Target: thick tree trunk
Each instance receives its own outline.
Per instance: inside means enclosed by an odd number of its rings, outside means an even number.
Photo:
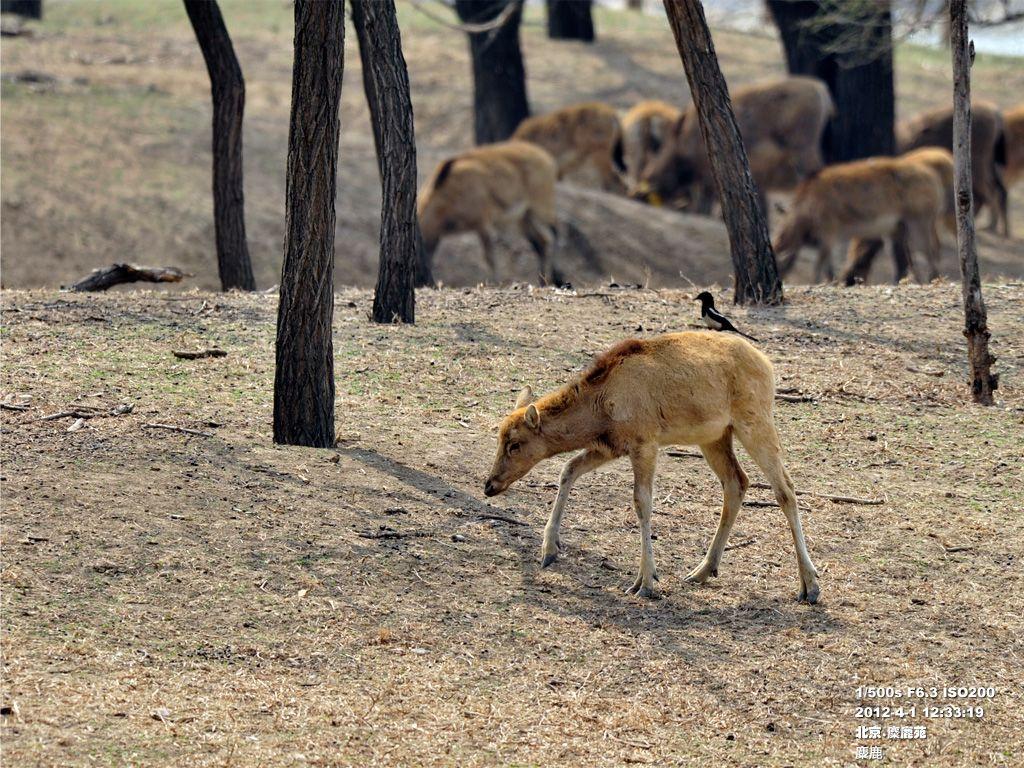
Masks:
[[[42,0],[4,0],[0,5],[0,13],[9,13],[37,20],[42,19]]]
[[[686,73],[718,192],[729,237],[735,276],[735,301],[776,304],[783,301],[783,290],[770,240],[766,222],[750,172],[748,160],[735,118],[725,80],[721,72],[700,0],[663,0]]]
[[[577,40],[585,42],[593,42],[595,38],[595,32],[592,14],[592,0],[547,0],[547,26],[549,38],[554,39]]]
[[[970,70],[974,56],[974,47],[968,36],[966,0],[950,0],[951,41],[954,87],[953,95],[954,107],[953,137],[955,165],[954,187],[955,191],[958,253],[962,278],[962,293],[965,317],[964,334],[967,340],[972,379],[972,394],[975,402],[985,405],[993,404],[993,392],[997,387],[997,376],[990,372],[995,359],[988,350],[990,334],[987,328],[987,313],[982,294],[975,238],[971,162],[971,123]]]
[[[382,155],[381,114],[378,108],[379,98],[372,73],[373,65],[368,59],[369,53],[372,49],[371,44],[366,38],[365,25],[362,21],[362,4],[354,2],[352,8],[353,21],[359,44],[364,90],[367,98],[375,144],[379,176],[383,184],[384,176]],[[424,247],[417,220],[416,225],[416,249],[413,284],[415,287],[434,286],[435,282],[432,273],[432,265]],[[403,71],[406,71],[405,80],[408,80],[403,56]],[[411,100],[409,106],[411,128]],[[388,199],[382,196],[382,201]]]
[[[784,47],[788,70],[791,74],[815,76],[827,83],[837,108],[823,139],[826,161],[832,163],[895,153],[895,110],[891,13],[888,1],[876,3],[823,3],[819,0],[766,0],[779,31]]]
[[[250,291],[256,288],[247,243],[244,215],[242,146],[242,129],[245,95],[245,88],[242,73],[216,0],[184,0],[184,5],[203,55],[210,76],[213,107],[213,128],[212,132],[214,221],[219,274],[223,291],[237,288]]]
[[[467,23],[482,23],[495,19],[509,3],[516,3],[517,7],[505,23],[499,28],[485,32],[469,33],[470,50],[473,63],[474,89],[474,132],[477,145],[507,140],[522,121],[529,116],[524,65],[519,40],[522,5],[515,0],[455,0],[455,8],[461,20]]]
[[[378,276],[372,311],[373,322],[414,322],[414,280],[420,242],[416,214],[416,158],[412,108],[407,69],[402,50],[394,0],[352,0],[352,16],[359,43],[365,89],[373,126],[382,186],[382,211]]]
[[[286,231],[278,313],[274,405],[274,442],[328,448],[334,445],[334,392],[332,330],[336,178],[344,47],[344,0],[296,0],[292,94],[286,182]]]

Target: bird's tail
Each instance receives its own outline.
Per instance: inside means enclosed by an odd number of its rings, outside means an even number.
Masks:
[[[736,329],[732,329],[735,333],[748,339],[755,342],[759,342],[759,339],[756,338]]]

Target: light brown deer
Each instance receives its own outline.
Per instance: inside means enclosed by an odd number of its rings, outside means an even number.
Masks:
[[[630,339],[617,344],[596,359],[593,365],[568,385],[535,401],[529,386],[520,395],[513,410],[500,425],[496,459],[483,491],[489,497],[503,492],[541,460],[570,451],[581,450],[565,465],[554,505],[543,536],[542,568],[557,560],[561,519],[572,485],[582,475],[614,459],[629,456],[634,473],[634,507],[640,524],[641,542],[639,574],[627,593],[653,598],[657,577],[651,540],[651,523],[655,466],[659,445],[696,444],[723,485],[724,503],[717,531],[701,564],[685,578],[699,584],[716,575],[726,544],[749,483],[732,450],[734,434],[765,474],[788,521],[795,543],[801,585],[798,599],[814,603],[819,597],[817,573],[806,548],[794,487],[782,462],[781,447],[773,417],[774,389],[773,369],[767,357],[742,338],[712,332],[687,332],[660,336],[647,340]]]
[[[876,158],[832,165],[802,183],[795,192],[791,207],[778,228],[773,244],[783,276],[790,271],[802,246],[816,247],[819,251],[815,267],[815,281],[834,279],[831,253],[839,242],[855,238],[886,239],[905,233],[909,247],[924,251],[933,277],[937,276],[940,252],[936,223],[945,206],[945,194],[940,176],[923,162],[901,158]]]
[[[640,179],[640,175],[647,164],[661,149],[674,125],[680,120],[682,113],[680,109],[660,100],[645,100],[639,102],[626,112],[621,121],[623,138],[623,157],[627,178],[631,184],[636,184]]]
[[[466,232],[475,232],[481,241],[485,259],[494,281],[498,283],[500,276],[494,256],[493,238],[498,231],[518,227],[537,253],[541,279],[550,284],[558,277],[550,252],[557,236],[555,197],[556,169],[554,161],[548,153],[533,144],[519,141],[508,141],[475,148],[441,163],[420,191],[418,199],[418,217],[428,258],[432,258],[439,242],[444,236]]]
[[[976,212],[988,205],[991,210],[989,229],[995,231],[1001,229],[1004,236],[1009,236],[1009,224],[1007,212],[1007,190],[998,167],[1006,148],[1002,115],[994,104],[977,101],[972,103],[971,152],[972,187]],[[897,141],[902,154],[919,147],[936,146],[953,151],[953,111],[951,105],[927,111],[897,126]]]
[[[596,171],[602,189],[624,193],[625,186],[618,173],[624,169],[622,157],[622,132],[617,111],[606,104],[592,102],[570,106],[524,120],[514,132],[512,139],[534,143],[554,156],[558,169],[558,178],[562,179],[577,172]]]
[[[947,231],[956,236],[954,186],[954,164],[952,155],[948,150],[937,147],[923,147],[904,154],[901,158],[909,162],[919,162],[936,172],[942,182],[944,201],[942,220]],[[839,280],[848,286],[867,281],[873,261],[884,245],[884,241],[879,238],[856,238],[850,242],[847,254],[847,260]],[[917,264],[911,258],[904,229],[898,228],[892,242],[892,253],[894,264],[894,283],[899,283],[907,274],[909,269],[913,268],[917,280],[924,281]]]
[[[835,108],[826,85],[815,77],[788,77],[783,79],[755,84],[737,89],[732,93],[732,103],[736,119],[748,156],[751,173],[765,210],[764,197],[769,191],[790,189],[823,166],[821,146],[823,132]],[[649,161],[632,196],[653,202],[675,198],[689,190],[693,201],[691,208],[697,213],[709,213],[717,195],[695,108],[691,106],[672,128],[659,153]]]

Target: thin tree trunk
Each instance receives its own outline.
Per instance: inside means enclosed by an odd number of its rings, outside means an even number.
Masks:
[[[352,0],[352,16],[359,43],[365,89],[373,126],[382,186],[382,211],[378,276],[372,311],[373,322],[414,322],[414,284],[419,242],[416,214],[416,157],[412,108],[407,69],[402,50],[394,0]]]
[[[296,0],[292,94],[286,184],[286,228],[277,327],[274,414],[274,442],[328,448],[334,445],[334,388],[332,334],[336,178],[344,48],[344,0]]]
[[[827,84],[837,108],[823,138],[823,151],[827,162],[832,163],[895,153],[895,108],[891,11],[888,2],[868,3],[823,4],[821,0],[767,0],[768,7],[779,30],[790,74],[818,77]]]
[[[245,87],[242,72],[216,0],[184,0],[184,5],[203,55],[210,77],[213,108],[212,136],[214,221],[219,274],[223,291],[237,288],[250,291],[256,288],[247,243],[244,214],[242,146],[243,141],[242,130],[245,96]]]
[[[953,139],[955,163],[955,191],[958,253],[962,278],[962,293],[965,317],[964,334],[967,340],[972,379],[972,394],[975,402],[985,405],[993,404],[993,392],[997,387],[997,376],[990,372],[995,359],[989,351],[988,343],[990,336],[987,326],[987,313],[982,294],[975,238],[971,161],[971,123],[970,70],[974,56],[974,47],[968,36],[966,0],[950,0],[950,13],[954,87],[953,95],[954,107]]]
[[[547,0],[547,27],[549,39],[579,40],[585,42],[592,42],[596,39],[592,13],[592,0]]]
[[[777,304],[783,301],[783,290],[770,240],[766,222],[750,172],[748,160],[735,118],[724,77],[721,72],[700,0],[663,0],[689,84],[718,192],[729,237],[735,277],[734,300],[738,303],[748,302]]]
[[[506,140],[529,114],[524,66],[519,40],[522,7],[519,3],[516,9],[501,27],[487,32],[469,33],[470,50],[473,64],[474,88],[474,131],[476,144],[483,144]],[[480,23],[494,20],[509,3],[518,0],[455,0],[455,8],[461,20],[468,23]]]

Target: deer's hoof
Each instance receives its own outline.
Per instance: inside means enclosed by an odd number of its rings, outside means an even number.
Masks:
[[[798,596],[798,602],[805,602],[809,604],[815,604],[818,600],[820,592],[819,586],[815,583],[808,588],[807,586],[803,586]]]
[[[556,562],[557,558],[557,553],[551,553],[544,556],[541,564],[541,568],[544,569]]]
[[[657,599],[660,597],[652,586],[645,585],[641,576],[638,576],[635,582],[625,590],[626,594],[634,595],[638,597],[649,599]]]
[[[718,576],[718,571],[717,567],[711,567],[703,563],[685,577],[685,581],[692,584],[704,584],[709,578]]]

